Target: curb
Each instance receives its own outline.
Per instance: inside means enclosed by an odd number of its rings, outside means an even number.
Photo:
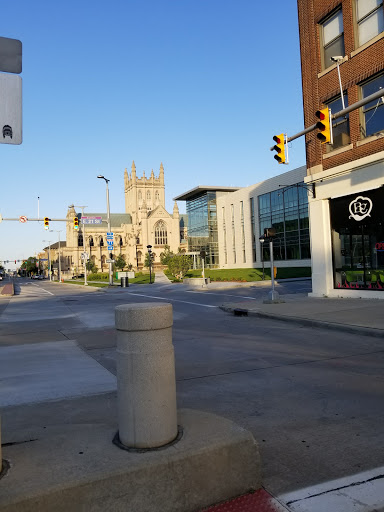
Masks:
[[[277,316],[277,315],[260,311],[254,311],[243,308],[236,308],[224,306],[219,306],[219,308],[226,312],[231,312],[238,316],[251,316],[268,319],[291,323],[308,327],[314,327],[350,333],[359,334],[366,336],[384,338],[384,330],[366,327],[354,326],[304,318],[289,316]]]

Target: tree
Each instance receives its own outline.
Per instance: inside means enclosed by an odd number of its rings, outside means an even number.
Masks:
[[[119,255],[118,255],[115,261],[115,267],[120,270],[123,271],[127,264],[126,265],[126,260],[125,255],[121,254]]]
[[[37,260],[35,257],[29,257],[28,259],[24,261],[20,267],[21,268],[25,270],[26,270],[27,273],[32,273],[30,272],[36,273],[38,270],[38,268],[36,264]]]
[[[86,268],[88,272],[93,273],[97,273],[97,269],[98,270],[96,265],[92,259],[88,259],[88,261],[86,263]]]
[[[153,266],[153,262],[155,258],[155,255],[152,251],[151,253],[147,252],[145,256],[144,266],[148,268],[151,266]]]
[[[165,245],[164,251],[160,254],[160,261],[162,265],[168,265],[171,259],[174,255],[174,254],[170,249],[169,245]]]
[[[168,266],[169,271],[171,272],[173,276],[177,278],[182,279],[190,268],[192,264],[192,257],[182,253],[177,254],[173,256],[170,260]]]

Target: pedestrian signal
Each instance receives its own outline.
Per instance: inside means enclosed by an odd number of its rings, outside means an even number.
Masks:
[[[315,115],[320,120],[316,124],[316,128],[320,130],[317,134],[317,138],[321,141],[322,144],[328,143],[332,144],[333,142],[332,126],[331,119],[331,111],[328,107],[323,109],[316,111]]]
[[[289,162],[287,160],[286,162],[285,147],[285,141],[284,134],[279,134],[281,135],[276,135],[272,138],[276,143],[276,145],[272,148],[278,153],[274,155],[274,157],[278,162],[280,164],[284,164]]]

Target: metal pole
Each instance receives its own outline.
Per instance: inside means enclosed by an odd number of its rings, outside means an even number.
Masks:
[[[51,241],[49,241],[49,252],[48,256],[49,268],[49,280],[52,281],[51,268],[51,262],[50,249]]]
[[[271,280],[272,288],[271,286],[272,299],[273,301],[275,290],[274,271],[274,267],[273,248],[273,241],[271,237],[269,244],[270,246],[270,255],[271,275]]]
[[[150,280],[150,284],[152,284],[151,279],[151,272],[152,262],[151,251],[152,250],[148,249],[149,257],[149,264]]]
[[[340,73],[339,60],[337,60],[337,67],[339,82],[341,95],[343,111],[345,108],[345,104],[344,99],[342,86],[341,77]]]
[[[82,220],[81,224],[82,224],[83,244],[83,253],[86,253],[86,244],[85,229],[85,225]],[[86,286],[88,285],[87,280],[87,269],[86,265],[87,261],[85,257],[84,258],[84,286]],[[84,215],[84,210],[85,206],[78,206],[82,211],[82,219]]]
[[[107,214],[108,228],[108,232],[111,232],[110,210],[109,197],[109,192],[108,181],[110,180],[105,179],[106,183],[106,190],[107,210]],[[112,268],[112,263],[110,260],[109,265],[109,285],[111,286],[113,285]],[[108,249],[107,250],[107,255],[108,253]],[[108,247],[108,243],[107,246]]]
[[[60,231],[58,231],[59,238],[58,243],[59,241],[59,281],[61,284],[61,254],[60,237]]]
[[[261,244],[261,252],[262,266],[262,270],[263,274],[262,279],[264,282],[265,278],[265,270],[263,250],[263,241]]]
[[[384,89],[379,89],[379,90],[363,99],[355,103],[332,115],[332,119],[336,119],[340,117],[344,116],[350,112],[359,108],[376,99],[378,99],[384,96]],[[316,123],[290,137],[289,136],[286,140],[288,143],[316,129],[318,124]],[[274,150],[274,146],[270,147],[271,152]]]

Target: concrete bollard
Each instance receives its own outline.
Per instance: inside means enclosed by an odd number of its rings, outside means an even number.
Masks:
[[[172,329],[173,319],[171,303],[137,303],[117,306],[115,310],[115,323],[117,331],[117,367],[119,436],[121,444],[133,448],[155,448],[166,444],[174,440],[178,435],[174,354],[172,339]]]

